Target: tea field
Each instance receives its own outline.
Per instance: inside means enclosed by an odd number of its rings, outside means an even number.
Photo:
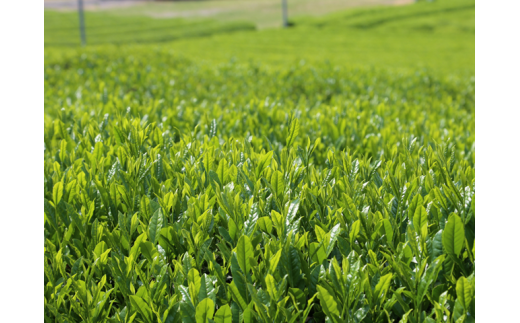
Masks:
[[[471,1],[439,1],[402,7],[359,9],[312,19],[269,38],[277,30],[221,32],[216,36],[188,36],[163,42],[131,42],[117,45],[101,43],[81,48],[65,44],[46,44],[44,74],[45,97],[44,130],[44,322],[243,323],[266,322],[475,322],[475,116],[474,33],[471,29]],[[342,46],[336,31],[359,28],[341,25],[348,15],[352,24],[362,24],[362,16],[384,22],[375,29],[357,31],[358,46],[382,50],[365,56],[354,53],[336,56],[334,46]],[[322,47],[322,59],[286,45],[310,31],[319,32],[333,40],[331,47]],[[426,33],[436,42],[445,39],[437,54],[418,50],[405,57],[404,41],[426,43]],[[383,52],[389,30],[395,30],[395,51]],[[441,29],[416,31],[412,26],[428,23]],[[210,50],[197,51],[220,40],[220,45]],[[46,25],[46,39],[58,39]],[[232,52],[233,42],[242,44],[244,50]],[[283,46],[283,51],[271,53],[268,46]],[[405,12],[416,18],[401,19]],[[449,48],[462,48],[450,55]]]
[[[475,74],[475,5],[473,0],[436,0],[432,2],[422,1],[412,5],[402,6],[358,8],[318,17],[302,16],[289,16],[293,26],[287,29],[273,28],[256,30],[255,24],[243,20],[238,16],[228,19],[205,18],[179,19],[155,19],[145,16],[137,16],[131,12],[123,15],[122,10],[85,12],[87,49],[79,50],[80,40],[78,28],[77,13],[45,11],[45,57],[56,53],[75,57],[91,50],[96,53],[102,48],[106,51],[116,51],[134,48],[143,51],[160,48],[170,50],[173,54],[212,64],[228,63],[231,59],[244,63],[252,62],[278,66],[293,65],[303,60],[311,64],[329,62],[334,65],[398,69],[426,69],[438,75],[455,74],[469,77]]]

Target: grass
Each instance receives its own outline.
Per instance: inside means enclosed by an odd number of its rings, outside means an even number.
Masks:
[[[239,30],[256,30],[252,23],[230,22],[224,22],[206,19],[158,19],[142,16],[123,16],[102,12],[85,12],[85,18],[87,29],[87,42],[92,45],[107,44],[127,44],[136,43],[147,44],[189,38],[201,37],[219,33],[228,33]],[[53,11],[45,11],[45,46],[57,46],[74,47],[80,45],[77,13],[69,12],[62,13]]]
[[[328,61],[334,65],[385,67],[393,69],[426,68],[440,74],[445,73],[474,75],[474,0],[422,2],[408,6],[361,8],[320,17],[303,17],[294,19],[294,27],[285,30],[277,29],[254,30],[253,24],[202,19],[154,19],[142,16],[117,15],[110,12],[88,12],[86,16],[88,47],[111,44],[139,44],[157,42],[181,55],[215,63],[224,62],[232,58],[242,62],[253,61],[279,65],[296,62],[303,59],[310,63]],[[46,48],[58,46],[72,48],[72,55],[78,51],[79,38],[77,28],[77,16],[73,13],[61,13],[46,11],[45,40]]]
[[[227,0],[211,1],[176,1],[130,2],[105,3],[101,5],[87,5],[86,10],[109,13],[113,15],[126,16],[143,16],[155,18],[209,18],[223,22],[247,21],[255,24],[258,29],[277,27],[281,27],[281,0],[249,0],[245,1]],[[414,0],[296,0],[289,0],[288,7],[290,17],[311,16],[322,15],[347,9],[353,7],[410,3]],[[76,1],[70,1],[64,10],[76,10]]]

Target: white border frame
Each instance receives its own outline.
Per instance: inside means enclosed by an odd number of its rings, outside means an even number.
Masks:
[[[520,237],[520,210],[515,204],[520,197],[518,161],[520,156],[519,134],[520,98],[520,25],[519,21],[520,3],[516,1],[489,1],[481,0],[476,2],[476,140],[477,154],[476,169],[477,179],[476,222],[478,259],[476,281],[476,317],[479,322],[512,322],[518,320],[518,292],[520,285],[517,275],[519,260],[517,244]]]
[[[0,165],[2,182],[0,196],[1,214],[1,222],[0,246],[2,253],[1,277],[4,282],[0,310],[3,322],[43,322],[44,304],[41,304],[44,254],[43,250],[42,185],[41,180],[43,161],[43,143],[36,140],[40,135],[43,140],[44,126],[42,118],[44,111],[44,88],[41,83],[43,62],[44,30],[43,0],[15,0],[2,2],[0,12],[0,39],[1,43],[0,58],[1,69],[0,78],[0,93],[2,109],[0,133],[2,151]]]

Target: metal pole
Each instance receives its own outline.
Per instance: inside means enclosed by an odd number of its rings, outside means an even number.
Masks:
[[[83,0],[78,0],[78,8],[79,20],[79,24],[81,40],[81,45],[84,46],[86,45],[86,39],[85,30],[84,17],[83,4]]]
[[[287,0],[282,0],[282,9],[283,23],[283,27],[286,28],[288,27],[288,23],[287,4]]]

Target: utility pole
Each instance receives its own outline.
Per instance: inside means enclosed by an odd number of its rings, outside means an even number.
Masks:
[[[78,8],[79,20],[79,24],[81,40],[81,45],[84,46],[86,45],[86,41],[85,28],[84,19],[83,0],[78,0]]]
[[[287,5],[287,0],[282,0],[282,11],[283,23],[283,27],[286,28],[288,27],[288,22]]]

